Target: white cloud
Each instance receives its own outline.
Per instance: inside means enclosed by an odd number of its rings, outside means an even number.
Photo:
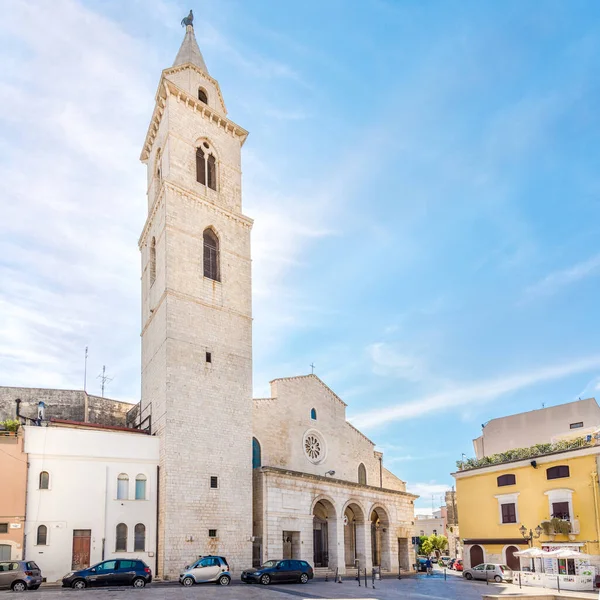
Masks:
[[[453,387],[445,391],[408,402],[386,407],[382,407],[354,415],[350,420],[360,428],[370,429],[395,421],[400,421],[424,416],[433,411],[446,411],[458,406],[488,401],[533,385],[563,378],[567,376],[600,368],[600,354],[573,360],[560,364],[544,367],[493,379],[476,382]]]
[[[422,380],[426,373],[422,360],[414,355],[398,352],[395,347],[390,344],[381,342],[371,344],[367,347],[367,351],[373,363],[373,372],[378,375],[385,376],[390,376],[415,382]]]
[[[446,491],[450,490],[449,486],[445,484],[441,484],[434,481],[427,482],[419,482],[407,483],[407,492],[414,494],[419,495],[423,501],[431,501],[431,496],[434,495],[434,501],[439,500],[440,496],[444,495]]]
[[[543,295],[550,295],[558,292],[560,289],[584,279],[595,275],[600,274],[600,253],[586,260],[564,269],[555,271],[549,274],[541,280],[527,288],[525,292],[526,297],[530,298]]]

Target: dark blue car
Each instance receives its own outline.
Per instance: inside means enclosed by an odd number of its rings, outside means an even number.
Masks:
[[[264,585],[269,585],[270,583],[291,582],[299,582],[304,584],[314,577],[313,569],[306,561],[298,560],[269,560],[257,569],[249,569],[242,572],[241,578],[244,583],[260,583]]]
[[[113,560],[107,560],[82,570],[71,572],[63,577],[62,582],[63,587],[71,587],[75,589],[83,589],[87,587],[114,586],[132,586],[138,588],[142,588],[152,581],[152,571],[142,560],[111,559]]]

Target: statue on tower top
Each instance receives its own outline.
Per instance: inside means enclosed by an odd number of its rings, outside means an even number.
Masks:
[[[193,13],[191,9],[188,15],[188,16],[182,19],[181,24],[183,26],[189,26],[187,25],[193,26]]]

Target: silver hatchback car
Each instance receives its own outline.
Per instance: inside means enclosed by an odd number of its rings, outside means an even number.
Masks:
[[[473,568],[463,570],[463,577],[468,580],[474,580],[472,579],[493,581],[500,583],[503,581],[511,582],[513,578],[513,572],[507,565],[487,563],[483,563]]]
[[[184,586],[188,587],[198,583],[207,583],[212,582],[224,586],[228,586],[231,580],[231,575],[229,571],[229,566],[225,558],[220,556],[206,556],[199,559],[191,565],[186,567],[179,577],[179,582]]]
[[[0,589],[11,589],[19,592],[27,590],[35,590],[39,588],[42,582],[42,574],[37,564],[32,561],[27,561],[15,560],[13,561],[0,562]]]

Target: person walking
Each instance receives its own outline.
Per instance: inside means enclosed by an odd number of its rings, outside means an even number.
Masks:
[[[428,558],[427,556],[426,564],[427,576],[433,575],[432,574],[432,563],[429,556]]]

